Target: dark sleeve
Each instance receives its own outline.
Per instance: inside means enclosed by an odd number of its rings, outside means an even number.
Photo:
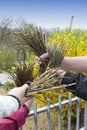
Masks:
[[[83,74],[82,73],[74,74],[70,72],[67,72],[64,76],[63,81],[62,79],[62,84],[66,84],[67,85],[72,83],[76,83],[77,84],[69,87],[65,87],[68,89],[75,95],[85,100],[87,100],[87,76],[86,76]]]
[[[2,129],[3,130],[19,130],[19,129],[23,124],[24,126],[24,124],[26,120],[26,118],[29,112],[28,108],[24,105],[20,108],[20,109],[15,112],[14,112],[10,115],[9,116],[4,118],[5,119],[0,120],[0,130]]]

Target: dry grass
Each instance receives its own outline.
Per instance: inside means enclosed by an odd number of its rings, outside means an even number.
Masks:
[[[24,27],[20,32],[15,33],[16,36],[21,38],[22,39],[24,44],[28,46],[29,46],[29,48],[35,55],[39,57],[41,55],[44,53],[46,53],[46,41],[45,37],[46,39],[45,32],[44,34],[41,28],[42,27],[38,27],[32,24],[30,24],[25,26]],[[46,62],[42,64],[40,68],[40,72],[43,73],[45,70],[47,65],[45,65],[49,63],[46,61]]]
[[[47,130],[47,118],[46,111],[45,113],[39,114],[37,117],[37,121],[38,123],[37,122],[38,128],[38,130]],[[33,117],[29,117],[26,121],[25,125],[23,126],[23,130],[34,130],[34,118]],[[49,130],[55,130],[59,129],[56,127],[58,127],[57,120],[58,122],[57,118],[53,117],[53,115],[51,115],[51,125],[50,123],[51,129]]]
[[[2,87],[4,86],[0,87],[0,95],[6,95],[8,91],[7,91]]]
[[[66,43],[64,41],[60,41],[62,42],[58,45],[58,44],[51,43],[50,46],[47,46],[47,38],[45,33],[43,33],[43,29],[42,31],[41,27],[38,27],[32,24],[30,24],[26,26],[20,32],[14,33],[18,36],[22,39],[23,39],[25,45],[29,46],[30,50],[37,56],[39,57],[43,54],[47,52],[49,52],[49,58],[47,58],[43,60],[42,59],[42,63],[40,67],[40,74],[44,72],[46,69],[48,65],[52,68],[59,67],[61,60],[64,56],[66,52],[65,47]]]
[[[34,78],[33,79],[33,75],[34,63],[26,63],[28,64],[24,63],[20,63],[16,65],[15,66],[15,72],[10,71],[12,70],[7,70],[9,74],[9,76],[15,83],[17,87],[20,87],[27,82],[27,81],[32,82]]]

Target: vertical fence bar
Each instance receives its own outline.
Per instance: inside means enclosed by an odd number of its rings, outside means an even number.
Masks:
[[[84,130],[87,130],[87,100],[85,103],[85,107],[84,116]]]
[[[71,94],[69,92],[68,101],[69,101],[68,104],[68,130],[71,130]]]
[[[62,102],[61,99],[61,95],[59,95],[58,99],[58,103],[57,103],[54,105],[50,105],[50,100],[48,97],[47,102],[47,107],[43,107],[43,108],[37,110],[37,104],[38,103],[34,102],[34,110],[32,115],[32,111],[28,117],[33,116],[34,116],[34,130],[38,130],[37,115],[38,114],[45,112],[47,112],[47,119],[48,125],[47,130],[48,130],[52,129],[50,127],[50,110],[56,107],[58,107],[58,130],[62,130],[62,106],[66,106],[68,103],[68,126],[67,130],[71,130],[71,103],[76,102],[77,106],[76,105],[77,109],[77,115],[76,126],[76,130],[79,130],[79,125],[80,113],[79,115],[80,111],[80,98],[72,98],[71,100],[71,94],[69,94],[68,99],[68,100]],[[86,126],[87,128],[87,101],[85,104],[84,119],[84,130],[87,130]],[[23,127],[21,127],[20,130],[23,130]]]
[[[37,104],[38,103],[34,102],[34,130],[38,130],[37,123]]]
[[[80,114],[80,98],[78,98],[77,103],[77,114],[76,118],[77,116],[76,121],[76,130],[79,130],[79,126]]]
[[[47,116],[48,126],[48,130],[50,130],[50,100],[51,99],[47,98]]]
[[[61,119],[62,115],[61,104],[61,95],[59,95],[58,100],[59,100],[58,104],[59,102],[58,111],[58,130],[61,130],[62,126],[62,122]]]

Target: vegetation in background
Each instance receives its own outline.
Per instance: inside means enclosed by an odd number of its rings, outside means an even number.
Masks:
[[[0,69],[2,70],[6,70],[12,67],[12,65],[13,67],[16,61],[16,54],[15,50],[12,49],[14,48],[11,48],[5,45],[4,45],[0,47]]]
[[[7,91],[8,91],[13,88],[15,87],[15,83],[13,82],[8,82],[10,81],[6,82],[6,85],[5,83],[4,87],[6,90]]]
[[[6,33],[7,30],[11,32],[18,32],[23,31],[22,28],[14,29],[13,30],[8,27],[10,26],[6,26],[6,29],[4,29],[4,26],[0,26],[0,37],[2,33],[4,37],[5,33],[10,35],[6,35],[2,41],[0,41],[0,45],[3,45],[1,46],[0,47],[0,70],[5,69],[9,69],[13,67],[14,67],[14,63],[19,63],[19,61],[24,60],[24,61],[27,60],[31,59],[31,63],[35,58],[35,55],[31,53],[30,52],[29,47],[25,45],[25,43],[21,37],[20,39],[18,35],[18,38],[14,36],[14,33]],[[81,29],[72,30],[72,25],[73,17],[71,23],[71,24],[69,28],[64,29],[66,30],[62,30],[58,28],[57,28],[52,32],[46,41],[47,42],[47,46],[49,46],[53,43],[57,44],[55,45],[60,45],[61,42],[64,41],[65,47],[64,47],[65,49],[69,48],[69,49],[65,55],[68,56],[87,56],[87,30],[79,30]],[[49,97],[50,99],[51,104],[58,102],[58,95],[61,94],[64,101],[65,99],[66,101],[68,92],[62,89],[58,89],[60,90],[51,90],[47,92],[42,93],[44,94],[38,93],[40,94],[35,94],[36,99],[38,102],[38,103],[43,105],[44,107],[46,104],[46,98]],[[34,73],[32,74],[36,76],[34,77],[35,79],[38,73],[38,69],[35,64],[34,67],[33,72]],[[73,111],[72,116],[74,119],[76,115],[75,113],[76,109],[74,104],[73,106]],[[67,117],[66,113],[66,109],[64,107],[63,111],[65,111],[65,114],[62,116],[65,118]],[[23,57],[21,59],[20,56],[22,56],[21,53],[23,54]],[[27,33],[27,28],[25,28],[25,29]],[[9,46],[10,48],[11,46],[11,52],[10,50]],[[56,112],[55,110],[55,116],[56,114],[57,110]],[[9,39],[9,43],[8,41],[7,39]],[[20,69],[21,71],[19,71],[19,72],[23,71]],[[16,59],[17,57],[18,59],[18,60]],[[82,101],[82,103],[81,106],[83,103]],[[0,38],[2,38],[1,36]],[[16,72],[15,70],[14,72]],[[25,83],[25,80],[24,81]]]

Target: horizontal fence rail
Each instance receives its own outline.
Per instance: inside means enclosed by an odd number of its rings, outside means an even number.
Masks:
[[[58,96],[58,103],[56,103],[52,105],[50,105],[50,100],[51,99],[47,98],[47,106],[37,109],[37,104],[38,103],[34,102],[34,110],[30,112],[30,113],[27,118],[32,117],[30,116],[34,116],[34,130],[38,130],[38,126],[37,123],[38,125],[37,119],[37,115],[42,113],[47,112],[47,125],[48,123],[47,128],[47,130],[50,130],[50,110],[54,109],[55,108],[59,108],[57,109],[58,111],[58,130],[62,130],[62,107],[68,105],[68,125],[67,130],[71,130],[71,115],[72,107],[71,105],[74,101],[76,104],[76,130],[80,130],[80,128],[79,129],[80,114],[80,98],[76,97],[75,98],[71,98],[71,94],[68,95],[68,100],[62,101],[61,99],[61,95]],[[87,130],[87,102],[85,102],[84,115],[84,128],[82,129],[81,130]],[[23,130],[22,126],[20,129],[21,130]]]

